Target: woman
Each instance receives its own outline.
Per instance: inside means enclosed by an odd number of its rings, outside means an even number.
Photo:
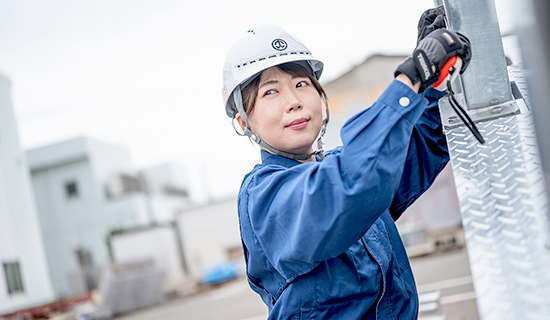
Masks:
[[[268,25],[249,30],[228,52],[224,69],[224,100],[227,114],[239,123],[245,135],[261,146],[262,163],[258,165],[244,178],[238,198],[238,212],[249,285],[262,297],[269,310],[269,319],[416,319],[418,314],[418,298],[414,280],[406,253],[394,222],[408,206],[428,188],[449,159],[436,101],[444,94],[430,87],[438,78],[440,68],[451,56],[458,55],[466,60],[461,71],[465,69],[469,55],[467,39],[449,30],[440,29],[429,34],[420,41],[414,53],[425,59],[422,64],[415,58],[407,59],[397,70],[395,79],[370,108],[351,118],[341,130],[343,146],[325,153],[319,146],[329,116],[325,93],[318,81],[323,67],[301,42],[280,27]],[[422,73],[427,63],[433,74],[430,78]]]

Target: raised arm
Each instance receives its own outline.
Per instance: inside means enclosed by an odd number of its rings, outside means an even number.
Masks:
[[[397,191],[391,205],[390,210],[393,219],[397,220],[405,210],[409,206],[429,188],[439,173],[445,166],[449,160],[447,145],[445,137],[442,130],[441,120],[438,108],[438,100],[445,94],[433,89],[429,89],[424,94],[429,103],[421,117],[415,125],[411,138],[408,152],[402,177]]]
[[[243,187],[246,193],[240,200],[241,228],[248,228],[253,232],[244,232],[247,238],[245,242],[256,242],[263,250],[270,264],[281,273],[290,277],[296,276],[323,260],[340,255],[363,235],[379,216],[389,208],[400,183],[414,125],[423,113],[429,101],[399,81],[394,81],[372,107],[350,119],[342,129],[343,148],[340,154],[329,156],[321,162],[301,164],[289,169],[275,165],[269,165],[261,168],[246,178]]]

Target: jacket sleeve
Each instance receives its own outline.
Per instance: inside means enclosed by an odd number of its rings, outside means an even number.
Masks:
[[[247,192],[245,203],[238,204],[246,207],[241,218],[241,228],[250,229],[255,243],[266,255],[271,265],[288,279],[309,272],[318,262],[340,255],[363,235],[379,216],[389,208],[400,183],[414,127],[429,102],[426,98],[414,92],[404,84],[394,80],[371,107],[351,118],[340,131],[343,143],[342,151],[319,162],[309,162],[289,168],[275,165],[264,166],[244,180],[242,192]]]
[[[437,176],[445,166],[449,160],[448,150],[445,136],[442,129],[442,125],[438,107],[438,100],[445,94],[431,88],[424,93],[429,102],[423,114],[414,126],[403,172],[399,186],[390,208],[390,212],[394,220],[397,220],[405,210],[431,186]]]

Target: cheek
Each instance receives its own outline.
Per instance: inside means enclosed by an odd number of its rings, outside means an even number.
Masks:
[[[259,106],[257,114],[257,119],[260,121],[267,123],[276,122],[274,121],[280,120],[281,114],[281,110],[276,104],[272,103],[266,103]]]
[[[271,131],[275,125],[279,123],[278,118],[274,109],[268,106],[263,106],[259,108],[255,108],[253,113],[249,117],[249,121],[253,129],[259,134],[263,131]]]
[[[313,111],[316,115],[320,115],[322,118],[324,115],[324,104],[322,100],[323,99],[314,99],[312,102],[314,107],[313,110]]]

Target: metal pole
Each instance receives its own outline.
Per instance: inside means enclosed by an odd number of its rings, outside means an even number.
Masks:
[[[469,110],[487,107],[504,103],[512,99],[505,59],[495,6],[493,0],[443,0],[450,29],[463,33],[470,39],[472,46],[472,58],[469,67],[462,76],[464,95]],[[480,77],[478,72],[482,72],[484,76]]]
[[[526,107],[520,115],[518,106],[528,101],[521,68],[515,66],[507,70],[493,0],[444,0],[447,17],[452,29],[465,33],[472,42],[473,54],[472,63],[462,78],[462,84],[464,88],[463,106],[467,108],[487,143],[480,145],[465,126],[450,120],[446,98],[440,99],[440,107],[449,149],[476,295],[480,319],[546,319],[550,313],[550,263],[548,206],[532,116]],[[512,99],[510,79],[515,81],[525,99]]]

